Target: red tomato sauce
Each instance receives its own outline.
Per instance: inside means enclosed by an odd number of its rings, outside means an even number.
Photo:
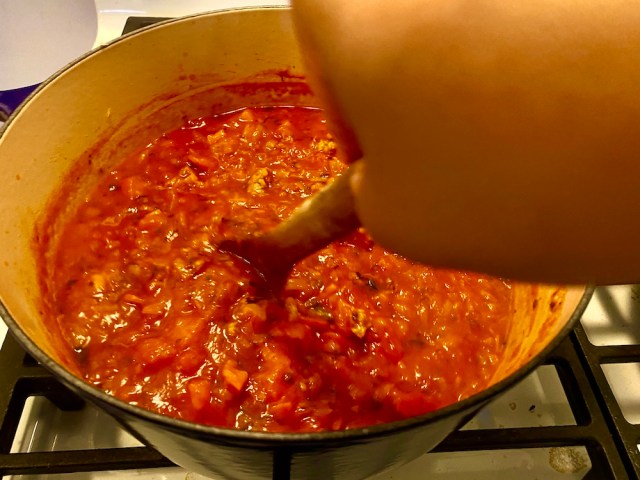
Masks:
[[[295,107],[269,107],[249,109],[194,121],[159,138],[111,170],[66,223],[54,256],[53,272],[41,281],[46,284],[48,317],[58,325],[65,341],[74,349],[85,381],[131,404],[192,422],[257,431],[324,431],[367,426],[422,414],[455,402],[485,388],[500,359],[511,313],[511,286],[498,278],[415,265],[375,244],[362,230],[298,263],[280,296],[263,299],[238,262],[216,248],[222,240],[236,238],[269,228],[290,214],[301,201],[323,187],[344,168],[319,110]]]

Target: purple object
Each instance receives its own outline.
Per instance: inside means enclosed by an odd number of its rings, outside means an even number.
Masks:
[[[4,122],[9,116],[29,95],[32,92],[37,88],[38,84],[28,86],[10,90],[0,91],[0,122]]]

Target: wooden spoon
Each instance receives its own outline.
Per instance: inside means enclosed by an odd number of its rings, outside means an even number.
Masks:
[[[259,286],[262,293],[276,294],[282,289],[295,263],[358,228],[361,225],[355,210],[354,200],[350,186],[350,179],[359,162],[355,162],[330,184],[304,202],[292,215],[270,231],[253,237],[224,241],[219,245],[219,250],[231,253],[248,264],[258,275],[263,284]]]

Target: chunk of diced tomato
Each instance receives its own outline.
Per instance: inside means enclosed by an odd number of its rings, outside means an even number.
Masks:
[[[153,366],[158,366],[166,364],[175,358],[177,353],[175,347],[164,340],[159,338],[151,338],[143,341],[138,345],[138,353],[143,364],[148,367]]]
[[[187,390],[190,396],[191,402],[193,406],[196,410],[201,410],[210,403],[211,395],[211,383],[207,379],[200,377],[188,381]]]
[[[433,410],[437,408],[433,401],[428,399],[423,393],[414,391],[409,393],[403,392],[398,392],[393,403],[396,410],[404,417],[409,417],[419,415]]]
[[[198,347],[190,347],[180,353],[175,364],[176,369],[182,373],[187,375],[195,373],[205,361],[205,355]]]
[[[272,415],[275,420],[279,422],[291,422],[291,418],[294,412],[294,405],[292,400],[283,400],[269,404],[267,412]]]
[[[142,196],[146,193],[147,186],[147,182],[140,176],[135,175],[126,178],[122,180],[121,187],[124,194],[131,200],[133,200]]]
[[[237,362],[233,360],[228,360],[225,364],[222,370],[222,374],[226,382],[231,386],[237,391],[241,391],[248,379],[248,372],[242,370],[237,366]]]

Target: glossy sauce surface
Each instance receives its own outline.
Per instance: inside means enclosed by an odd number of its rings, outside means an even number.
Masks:
[[[128,402],[181,419],[218,426],[261,431],[317,431],[360,427],[410,417],[445,406],[485,388],[500,358],[509,325],[511,288],[507,282],[482,275],[420,267],[379,247],[362,230],[299,263],[278,298],[261,298],[241,265],[216,248],[222,240],[254,233],[272,226],[343,170],[320,110],[295,107],[253,108],[194,121],[161,137],[111,170],[66,224],[54,257],[54,271],[45,279],[49,317],[75,351],[84,380]]]

